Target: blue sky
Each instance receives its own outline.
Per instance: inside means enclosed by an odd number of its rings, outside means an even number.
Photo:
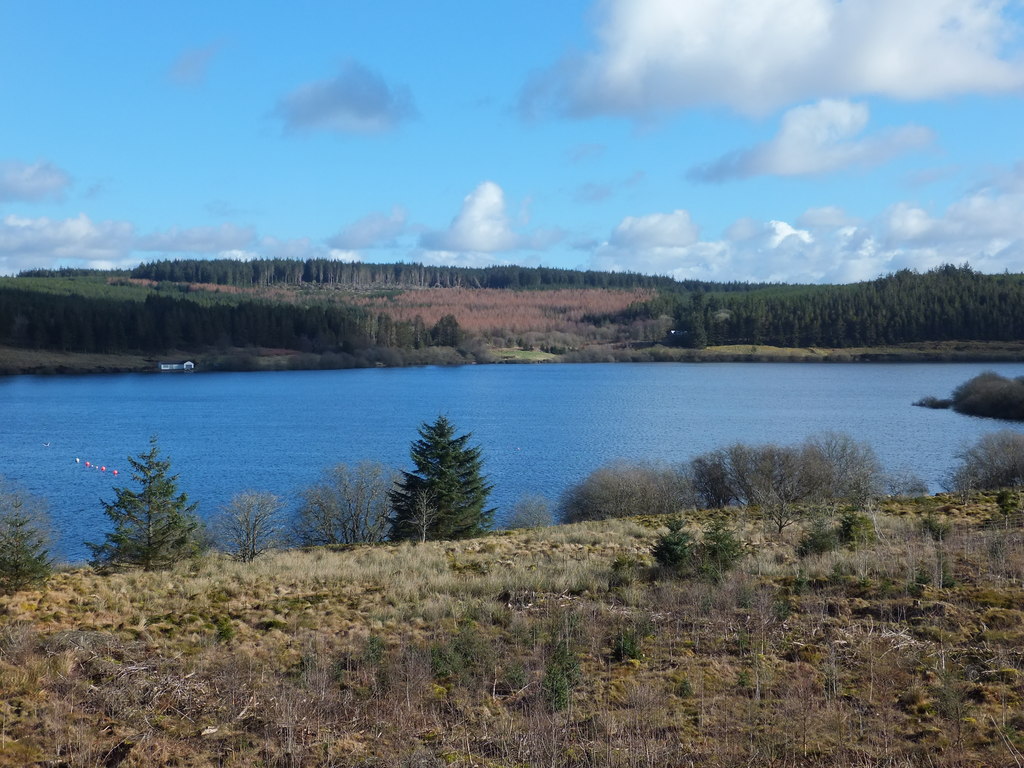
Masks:
[[[968,262],[984,272],[1024,269],[1024,6],[995,0],[506,0],[219,2],[0,1],[0,274],[52,266],[127,266],[162,258],[318,257],[463,265],[520,264],[636,271],[710,280],[852,282],[898,270]]]

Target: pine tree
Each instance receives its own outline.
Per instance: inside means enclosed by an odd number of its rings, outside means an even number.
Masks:
[[[127,457],[133,470],[132,478],[142,486],[138,492],[125,488],[115,488],[116,500],[112,503],[103,503],[105,513],[113,524],[114,530],[106,534],[106,540],[101,544],[86,543],[93,553],[93,564],[100,567],[139,566],[148,571],[164,568],[199,553],[198,533],[200,524],[195,515],[196,504],[188,505],[186,494],[177,492],[177,475],[169,475],[170,461],[161,459],[156,436],[150,438],[150,450],[136,458]]]
[[[413,441],[409,452],[416,468],[414,472],[405,472],[391,498],[394,509],[391,526],[391,539],[450,539],[467,538],[479,535],[489,528],[495,510],[484,508],[492,487],[481,474],[481,447],[468,445],[471,434],[456,436],[454,425],[444,416],[439,416],[433,424],[422,424],[419,430],[420,439]]]
[[[16,488],[7,486],[0,477],[0,594],[8,594],[44,582],[53,569],[47,548],[48,537],[45,504]]]

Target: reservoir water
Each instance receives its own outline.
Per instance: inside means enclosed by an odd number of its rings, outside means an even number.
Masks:
[[[153,433],[201,516],[209,516],[239,491],[250,489],[278,493],[289,509],[297,506],[299,493],[332,464],[372,460],[411,470],[408,449],[419,425],[443,413],[482,447],[498,523],[522,494],[542,494],[554,502],[562,491],[602,464],[618,458],[678,462],[737,441],[793,443],[826,430],[842,431],[873,446],[888,471],[911,470],[937,491],[956,460],[956,453],[984,433],[1023,426],[910,406],[923,395],[948,396],[954,387],[986,369],[1013,377],[1024,375],[1024,364],[573,364],[384,369],[313,372],[0,377],[0,474],[48,501],[57,535],[56,554],[72,562],[88,557],[82,541],[100,541],[107,525],[100,500],[112,501],[114,485],[131,485],[126,457],[144,452]],[[85,467],[85,461],[107,467],[107,472]]]

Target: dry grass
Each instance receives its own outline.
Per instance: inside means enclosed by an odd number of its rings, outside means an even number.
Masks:
[[[623,766],[995,766],[1020,764],[1024,742],[1024,532],[981,526],[993,503],[984,497],[959,507],[946,498],[900,502],[874,514],[878,537],[872,544],[799,559],[794,548],[802,532],[792,529],[780,541],[745,511],[734,511],[736,527],[750,546],[743,564],[718,582],[675,579],[654,570],[649,552],[663,522],[655,517],[495,534],[476,540],[271,554],[248,566],[212,556],[169,573],[97,575],[86,569],[56,574],[46,589],[0,598],[0,765],[126,766]],[[930,511],[952,522],[949,537],[936,542],[923,530],[921,514]]]

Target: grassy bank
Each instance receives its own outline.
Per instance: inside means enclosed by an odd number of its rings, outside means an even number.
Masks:
[[[245,566],[213,556],[170,573],[98,575],[85,568],[56,575],[46,590],[0,598],[0,765],[379,766],[839,766],[987,766],[1019,764],[1024,746],[1024,532],[983,522],[998,514],[993,499],[980,497],[965,505],[944,497],[894,503],[873,515],[878,538],[862,546],[801,558],[796,555],[797,529],[777,540],[743,510],[729,514],[749,548],[740,566],[717,581],[675,578],[655,570],[649,552],[664,520],[652,518],[592,523],[495,535],[461,542],[282,552]]]

